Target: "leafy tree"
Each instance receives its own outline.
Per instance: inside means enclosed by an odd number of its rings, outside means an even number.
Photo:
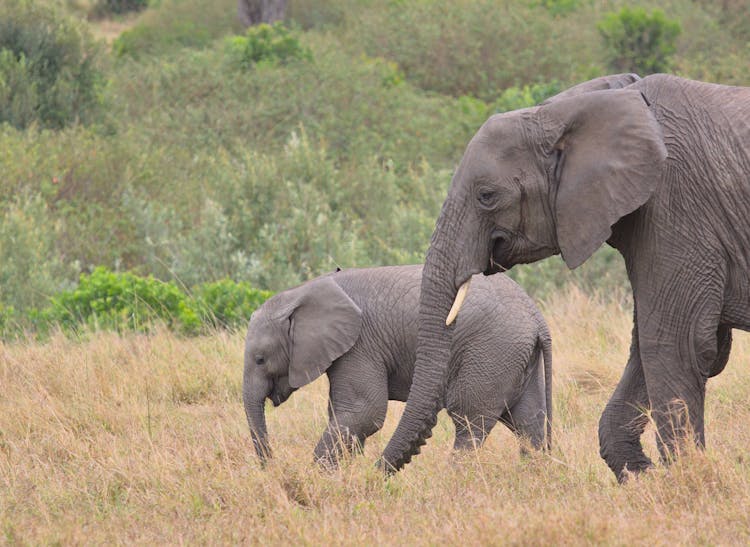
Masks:
[[[615,72],[634,72],[643,75],[669,70],[670,64],[670,57],[675,51],[675,41],[681,31],[680,24],[676,21],[668,19],[662,11],[656,9],[649,15],[644,8],[625,8],[616,13],[610,13],[601,20],[597,27],[606,45],[608,66]]]

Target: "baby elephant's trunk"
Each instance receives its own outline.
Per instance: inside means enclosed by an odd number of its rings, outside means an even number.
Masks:
[[[246,415],[250,429],[252,441],[256,452],[261,462],[264,463],[271,455],[267,431],[265,416],[265,400],[270,393],[272,385],[270,381],[250,377],[246,369],[243,387],[243,399]]]

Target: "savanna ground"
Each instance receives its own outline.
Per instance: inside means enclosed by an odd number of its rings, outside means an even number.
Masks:
[[[553,453],[520,458],[516,438],[499,426],[482,449],[458,456],[451,454],[452,426],[444,412],[426,448],[404,471],[385,482],[372,466],[396,425],[402,404],[392,403],[385,429],[369,440],[364,456],[346,462],[337,473],[324,472],[311,463],[311,451],[326,422],[326,387],[323,379],[295,393],[283,407],[268,408],[269,428],[276,458],[263,470],[254,457],[241,402],[243,333],[186,339],[164,331],[151,335],[95,334],[77,342],[60,335],[43,344],[0,345],[0,544],[109,543],[391,544],[747,544],[750,540],[750,461],[748,457],[750,412],[750,337],[737,332],[731,361],[722,375],[709,381],[706,411],[707,451],[687,450],[678,461],[620,487],[597,453],[597,419],[621,372],[628,350],[630,326],[629,306],[611,299],[599,300],[572,289],[548,299],[543,310],[553,332],[555,437]],[[656,451],[651,428],[643,438],[652,457]]]

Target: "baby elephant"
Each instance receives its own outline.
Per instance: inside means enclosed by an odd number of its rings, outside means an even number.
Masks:
[[[406,401],[412,381],[415,358],[422,265],[345,270],[325,275],[273,296],[251,315],[245,346],[243,400],[255,449],[262,461],[270,454],[264,410],[266,397],[277,407],[295,391],[326,372],[330,381],[329,423],[314,452],[316,460],[327,467],[336,466],[341,455],[365,444],[365,439],[383,427],[388,400]],[[530,298],[513,280],[501,274],[489,276],[475,275],[466,301],[458,315],[453,338],[449,377],[443,403],[456,427],[454,448],[479,447],[498,419],[518,435],[527,437],[535,448],[549,447],[551,409],[551,341],[546,323]]]

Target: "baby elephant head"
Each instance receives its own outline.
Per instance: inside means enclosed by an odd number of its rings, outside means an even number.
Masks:
[[[339,357],[351,349],[359,336],[362,323],[361,310],[331,277],[327,275],[278,294],[266,301],[251,317],[245,342],[243,399],[254,447],[262,462],[270,455],[265,417],[265,401],[268,397],[276,407],[280,405],[297,389],[317,378]]]

